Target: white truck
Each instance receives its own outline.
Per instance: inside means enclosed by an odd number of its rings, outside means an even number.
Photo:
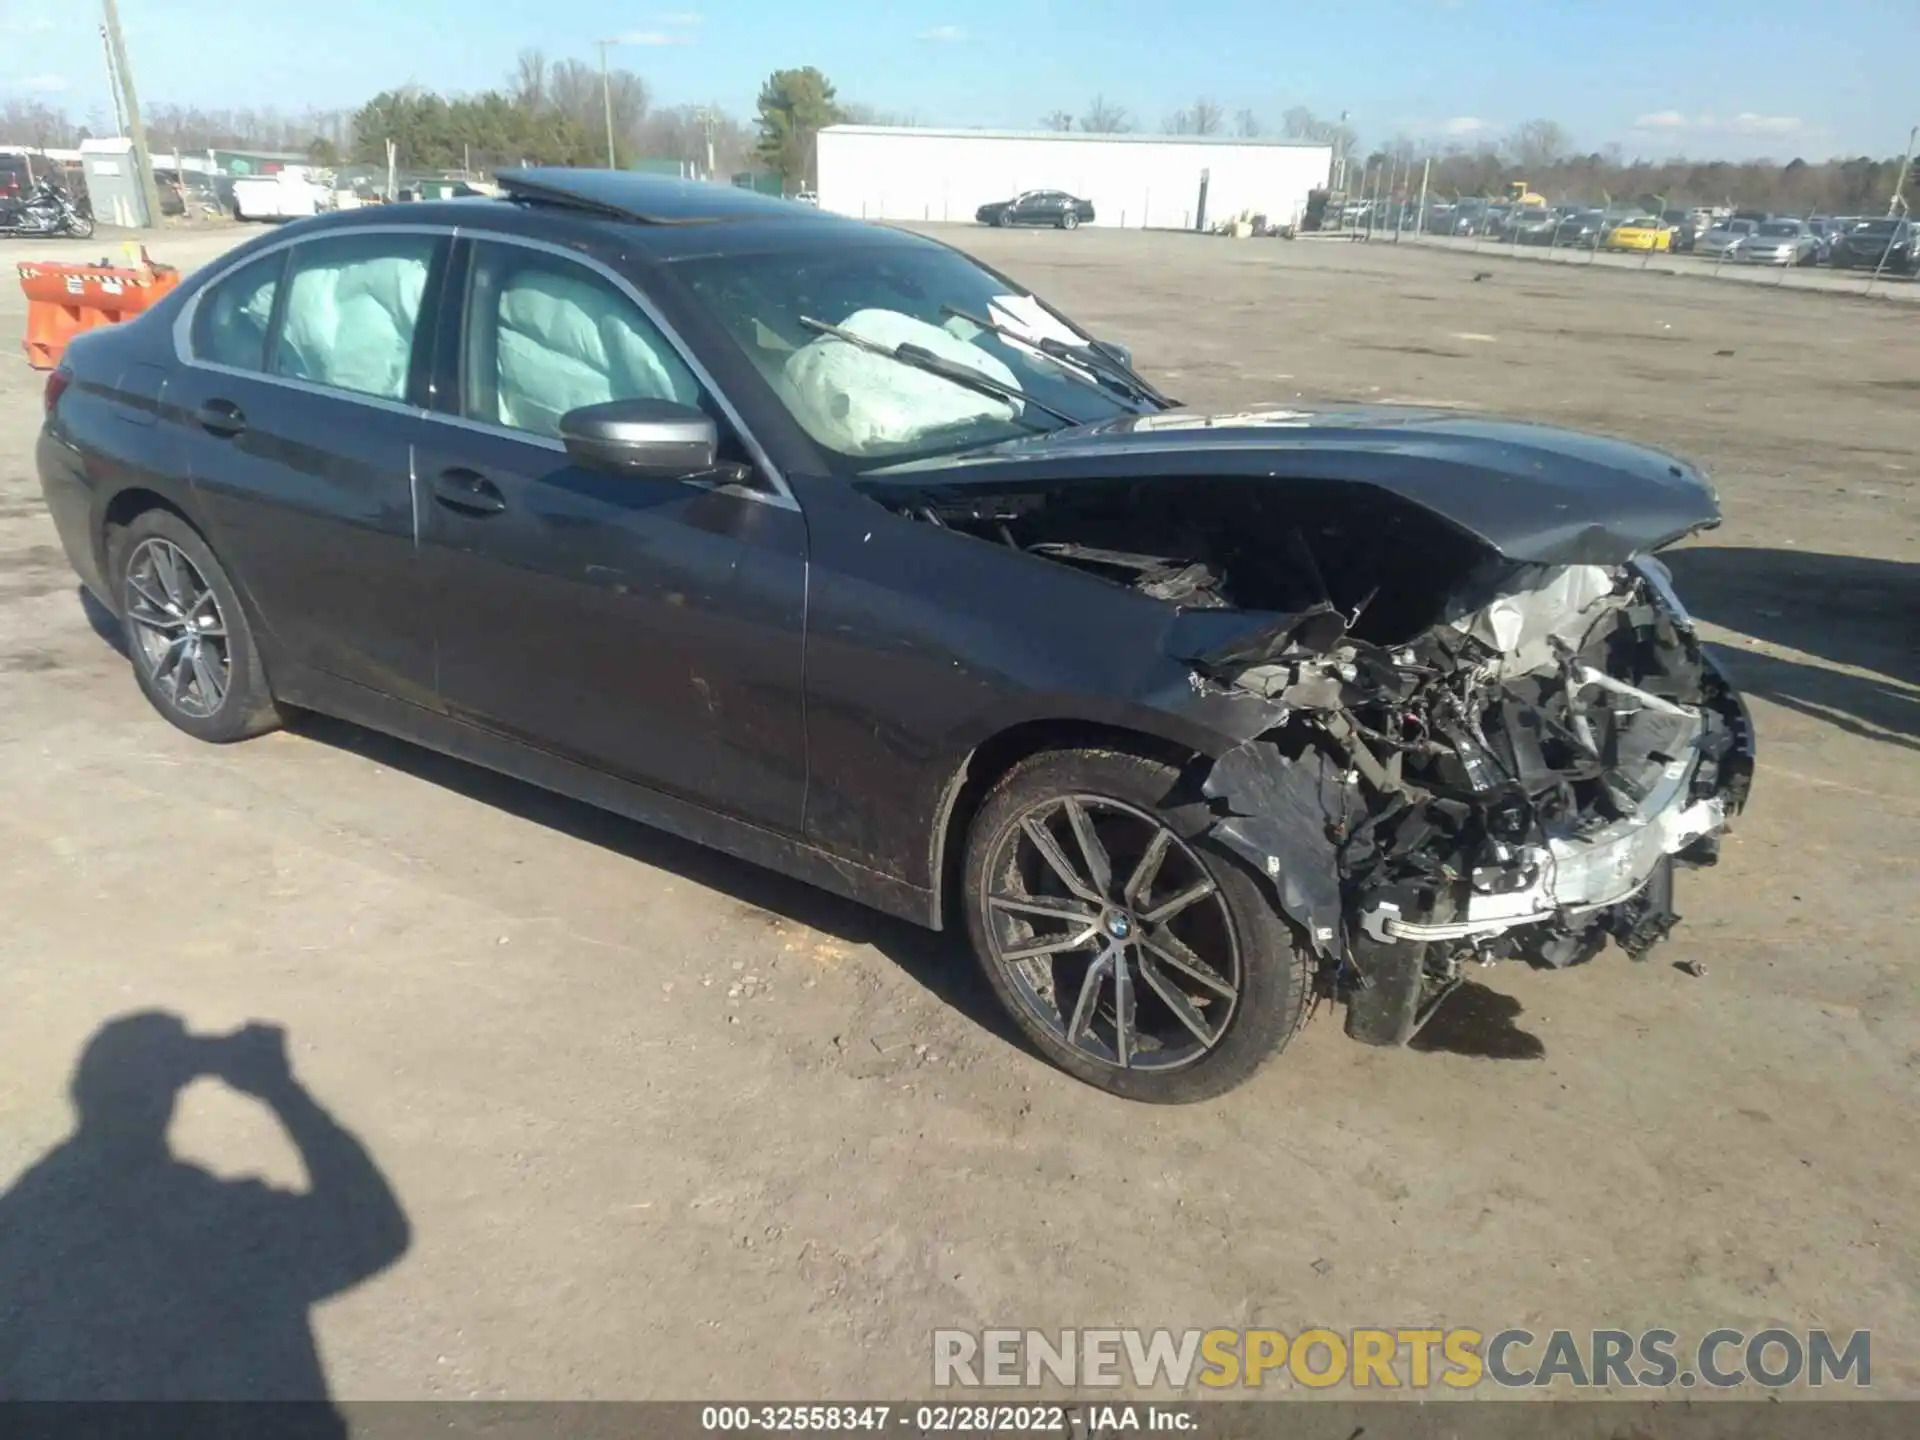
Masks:
[[[321,180],[309,166],[289,165],[273,173],[234,179],[232,190],[232,207],[236,219],[266,221],[308,217],[334,207],[334,186]]]

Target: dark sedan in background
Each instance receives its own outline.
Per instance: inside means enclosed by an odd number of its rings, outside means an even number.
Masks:
[[[976,220],[981,223],[1004,227],[1019,226],[1039,226],[1071,230],[1096,218],[1093,203],[1058,190],[1037,190],[1022,193],[1007,201],[991,202],[976,210]]]
[[[1883,218],[1863,222],[1832,240],[1829,252],[1829,264],[1836,269],[1861,268],[1899,275],[1920,274],[1920,247],[1914,222],[1906,218]]]
[[[1596,210],[1577,213],[1566,217],[1556,230],[1553,244],[1563,248],[1597,249],[1609,226],[1609,218],[1605,212]]]
[[[1343,1000],[1356,1038],[1401,1044],[1462,984],[1467,966],[1508,957],[1559,968],[1614,943],[1639,956],[1671,929],[1675,866],[1710,864],[1752,772],[1751,727],[1651,552],[1719,521],[1712,487],[1684,462],[1616,440],[1447,412],[1367,407],[1195,414],[1177,409],[1109,345],[954,247],[721,186],[569,169],[502,172],[506,198],[367,208],[295,223],[233,250],[133,322],[81,335],[50,377],[36,459],[48,508],[76,574],[123,622],[134,681],[165,720],[207,742],[245,740],[303,709],[337,715],[655,825],[927,926],[963,929],[993,991],[1034,1049],[1088,1083],[1142,1101],[1193,1101],[1232,1088],[1293,1037],[1315,993]],[[190,827],[191,787],[164,802]]]

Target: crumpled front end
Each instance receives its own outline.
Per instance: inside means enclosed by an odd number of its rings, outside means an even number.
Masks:
[[[1534,531],[1488,540],[1498,513],[1486,508],[1477,527],[1363,486],[1141,484],[1109,504],[1098,491],[940,497],[911,514],[1111,579],[1173,608],[1160,651],[1185,667],[1191,688],[1176,707],[1242,739],[1195,767],[1215,838],[1258,869],[1350,1004],[1349,1031],[1370,1040],[1405,1041],[1458,981],[1462,962],[1516,958],[1555,968],[1591,959],[1610,939],[1642,956],[1671,930],[1674,867],[1714,863],[1721,835],[1745,802],[1754,764],[1753,730],[1740,699],[1710,658],[1644,535],[1681,534],[1718,521],[1710,489],[1674,463],[1688,522],[1605,521],[1598,499],[1577,533],[1545,510]]]
[[[1386,1039],[1402,1039],[1456,981],[1460,960],[1514,957],[1556,967],[1590,958],[1611,937],[1637,957],[1660,941],[1678,918],[1671,908],[1672,865],[1713,863],[1720,835],[1745,801],[1754,763],[1751,724],[1737,695],[1710,661],[1658,561],[1643,557],[1624,566],[1484,566],[1451,601],[1440,621],[1403,646],[1307,637],[1307,623],[1270,638],[1273,653],[1244,665],[1202,664],[1207,683],[1248,690],[1287,706],[1287,720],[1216,766],[1207,791],[1225,809],[1215,833],[1277,879],[1319,865],[1318,907],[1289,906],[1352,991],[1383,983],[1418,992],[1396,1003]],[[1337,931],[1328,910],[1336,888],[1341,916]]]

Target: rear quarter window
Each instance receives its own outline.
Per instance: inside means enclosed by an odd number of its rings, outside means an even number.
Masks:
[[[196,302],[190,340],[190,352],[196,360],[242,370],[259,371],[265,369],[267,341],[277,293],[288,255],[282,250],[254,260],[213,283]]]

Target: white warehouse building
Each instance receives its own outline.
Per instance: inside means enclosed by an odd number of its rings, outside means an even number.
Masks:
[[[1305,209],[1309,190],[1328,185],[1332,155],[1330,145],[1217,137],[1006,131],[839,125],[818,132],[817,191],[821,208],[860,218],[905,221],[972,221],[978,206],[1033,189],[1063,190],[1093,203],[1098,226],[1195,229],[1205,182],[1205,218],[1209,225],[1246,213],[1265,215],[1273,225],[1296,222]]]

